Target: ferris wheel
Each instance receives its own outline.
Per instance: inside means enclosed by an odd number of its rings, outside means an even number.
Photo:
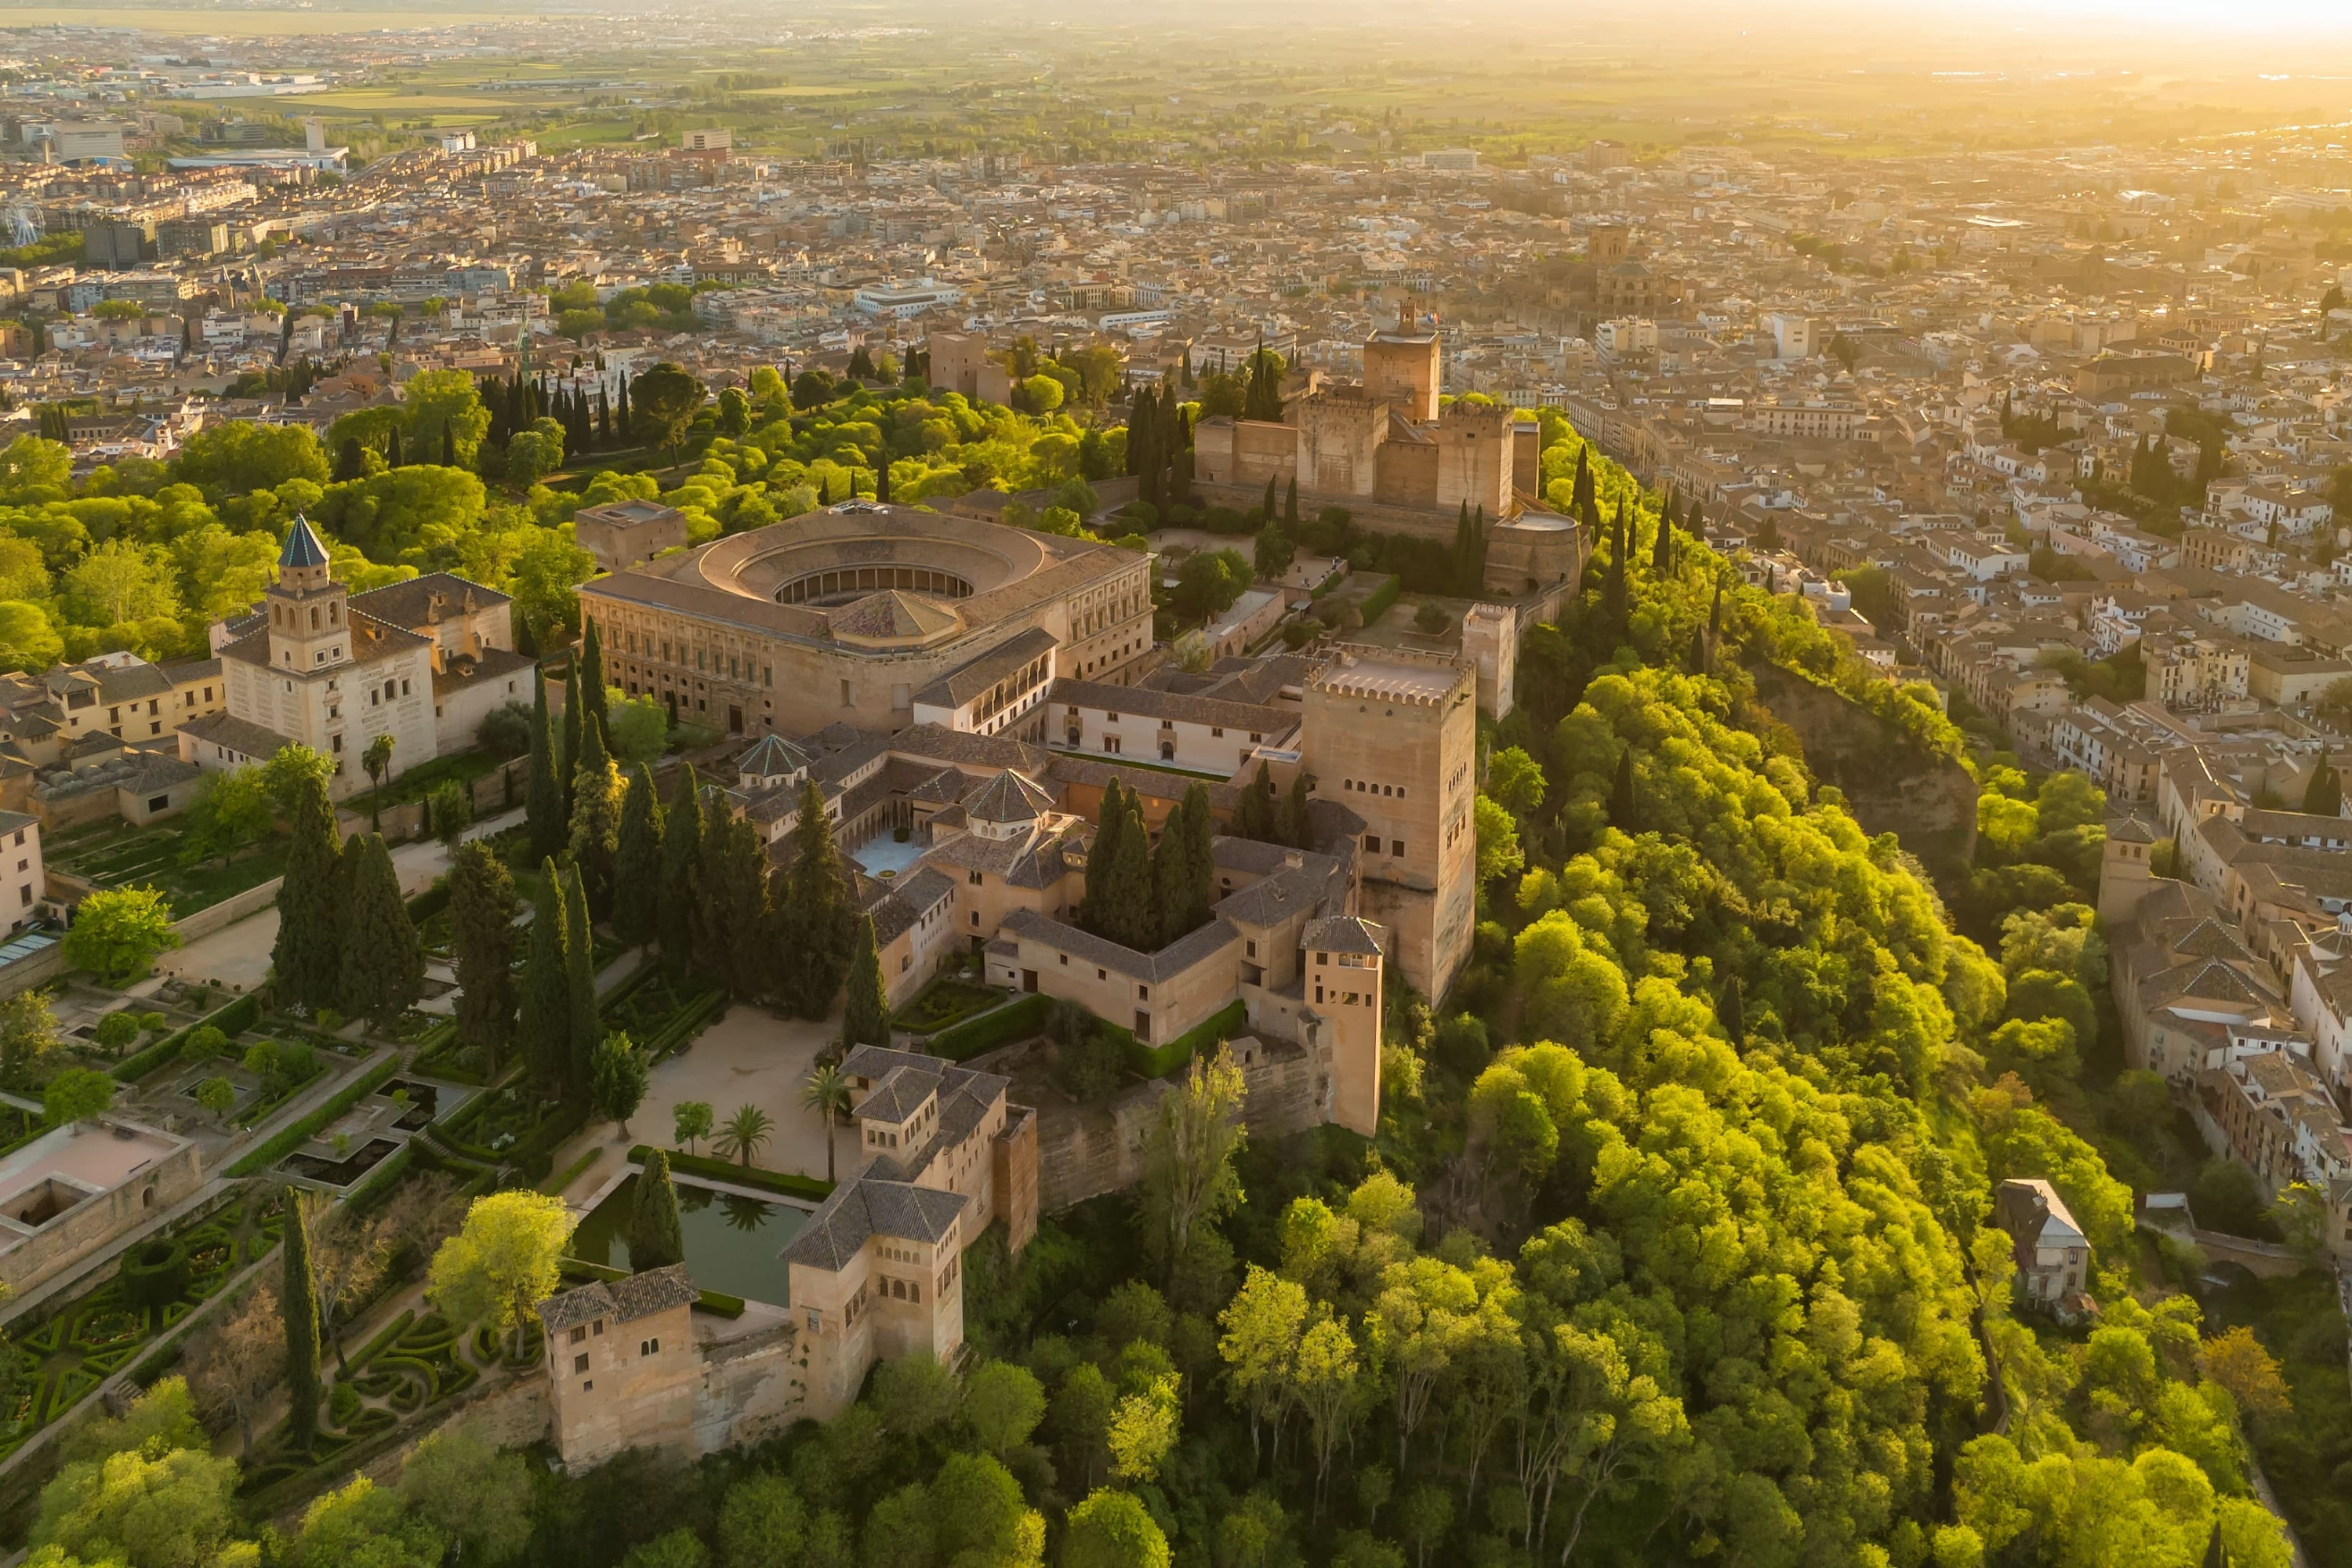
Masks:
[[[43,232],[37,209],[21,205],[11,206],[0,213],[0,222],[5,222],[11,245],[20,247],[37,242]]]

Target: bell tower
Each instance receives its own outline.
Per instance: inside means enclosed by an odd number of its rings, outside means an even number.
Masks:
[[[321,669],[349,661],[352,639],[346,587],[331,579],[328,552],[307,519],[299,515],[280,551],[278,582],[265,593],[269,618],[270,665],[280,673]]]

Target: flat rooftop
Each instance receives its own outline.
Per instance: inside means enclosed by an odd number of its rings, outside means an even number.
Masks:
[[[1465,679],[1466,672],[1447,663],[1425,663],[1391,656],[1350,657],[1320,674],[1313,684],[1326,691],[1379,700],[1393,700],[1429,704],[1443,702]]]

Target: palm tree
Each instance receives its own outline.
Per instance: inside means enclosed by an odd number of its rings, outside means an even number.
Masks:
[[[835,1129],[838,1118],[851,1110],[853,1095],[849,1080],[837,1064],[819,1064],[807,1078],[801,1093],[801,1105],[818,1113],[824,1136],[828,1183],[835,1180]]]
[[[394,746],[394,738],[389,731],[373,738],[362,756],[362,766],[375,786],[372,798],[372,831],[380,831],[381,788],[388,773]]]
[[[713,1137],[714,1148],[722,1157],[733,1158],[749,1168],[759,1151],[769,1140],[773,1125],[772,1118],[753,1105],[747,1103],[737,1109]]]

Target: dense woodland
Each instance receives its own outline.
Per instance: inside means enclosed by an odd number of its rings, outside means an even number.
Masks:
[[[2092,914],[2104,803],[2077,779],[2033,780],[1952,724],[1927,693],[1879,682],[1791,602],[1740,586],[1725,563],[1563,426],[1548,420],[1545,468],[1601,546],[1571,607],[1527,643],[1517,711],[1484,736],[1475,962],[1444,1004],[1391,994],[1381,1133],[1251,1141],[1234,1124],[1240,1079],[1226,1058],[1198,1061],[1160,1105],[1140,1188],[1052,1217],[1016,1261],[992,1232],[967,1259],[966,1319],[976,1356],[961,1379],[925,1361],[889,1363],[835,1420],[694,1466],[643,1451],[576,1479],[457,1434],[435,1439],[384,1487],[359,1480],[278,1526],[236,1515],[236,1461],[215,1456],[172,1382],[86,1442],[42,1501],[35,1564],[523,1563],[593,1568],[978,1568],[1053,1562],[1077,1568],[1593,1564],[2168,1565],[2202,1563],[2216,1535],[2241,1568],[2287,1563],[2281,1526],[2251,1495],[2250,1454],[2260,1451],[2323,1562],[2343,1552],[2342,1328],[2334,1330],[2333,1399],[2300,1373],[2328,1343],[2284,1346],[2211,1320],[2133,1236],[2129,1183],[2174,1156],[2140,1135],[2168,1113],[2113,1065],[2104,941]],[[1964,759],[1984,784],[1977,860],[1941,893],[1893,836],[1865,836],[1754,693],[1748,665],[1784,664],[1873,708],[1918,756]],[[2051,1179],[2099,1247],[2096,1323],[2063,1331],[2012,1306],[2008,1242],[1989,1222],[1990,1184],[2012,1175]],[[705,456],[714,525],[770,497],[747,470],[804,483],[847,456],[840,423]],[[561,1080],[559,957],[540,964],[546,1045],[524,1047]],[[878,422],[858,455],[895,447]]]

